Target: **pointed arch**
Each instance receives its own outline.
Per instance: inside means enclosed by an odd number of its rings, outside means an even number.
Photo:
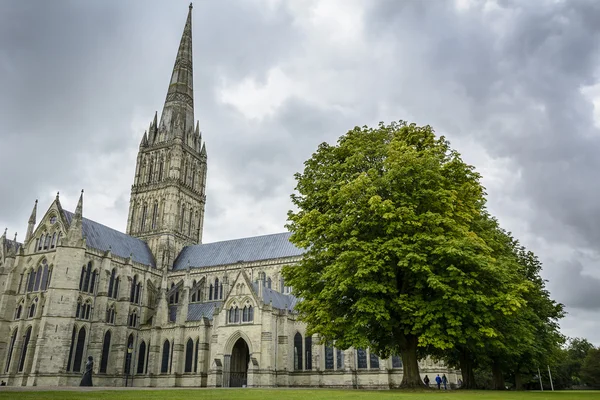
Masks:
[[[78,334],[77,338],[77,342],[75,354],[73,364],[73,372],[80,372],[84,353],[86,337],[86,331],[85,327],[81,327]]]
[[[134,338],[133,334],[130,334],[127,341],[127,345],[125,349],[125,360],[124,373],[126,374],[130,374],[131,372],[131,362],[132,364],[131,355],[127,353],[129,348],[133,349]]]
[[[76,327],[75,325],[72,330],[71,342],[70,347],[68,358],[66,371],[71,371],[72,359],[72,357],[76,340],[76,336],[77,332]]]
[[[194,345],[193,341],[190,337],[186,342],[185,353],[185,365],[184,372],[189,373],[193,371],[193,359]]]
[[[169,340],[165,340],[163,344],[162,352],[161,369],[161,373],[168,373],[169,371],[170,349],[170,344]]]
[[[18,372],[23,372],[25,365],[28,348],[31,336],[32,329],[31,325],[26,331],[23,342],[22,347],[20,360],[19,365]]]
[[[18,333],[18,328],[15,328],[11,336],[10,343],[8,349],[6,360],[5,368],[5,372],[9,372],[10,365],[15,344]]]
[[[101,359],[99,372],[102,373],[106,373],[109,359],[110,355],[111,335],[112,335],[110,330],[107,330],[104,336],[103,344],[102,349]]]
[[[302,335],[298,332],[297,332],[294,337],[294,355],[293,353],[294,359],[294,370],[303,370],[303,364],[302,360],[303,352],[303,340]]]
[[[137,374],[143,374],[144,372],[145,363],[146,351],[146,345],[144,340],[142,340],[139,346],[138,357],[137,370]]]

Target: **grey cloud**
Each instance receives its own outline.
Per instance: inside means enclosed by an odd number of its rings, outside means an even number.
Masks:
[[[600,310],[600,279],[585,273],[583,266],[579,261],[562,262],[557,275],[551,284],[554,288],[553,292],[556,296],[557,300],[569,305],[570,307],[585,310]]]

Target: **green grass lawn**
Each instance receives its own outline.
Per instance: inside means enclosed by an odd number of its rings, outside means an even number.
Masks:
[[[87,391],[83,392],[75,391],[28,391],[18,392],[0,391],[0,399],[23,400],[31,400],[58,399],[62,400],[79,399],[92,400],[111,399],[134,400],[166,400],[187,399],[226,400],[317,400],[375,399],[379,400],[396,399],[419,400],[456,400],[460,399],[497,400],[529,399],[542,400],[548,399],[573,400],[581,399],[585,400],[600,399],[600,391],[513,392],[471,391],[466,392],[460,391],[422,391],[416,392],[394,391],[331,390],[289,389],[226,389],[216,390],[206,389],[192,390],[159,390]]]

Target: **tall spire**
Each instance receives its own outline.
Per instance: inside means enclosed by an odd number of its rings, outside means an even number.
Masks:
[[[177,137],[184,137],[188,133],[193,132],[194,126],[193,93],[192,41],[192,4],[190,4],[187,18],[178,50],[166,98],[161,117],[159,130],[165,134],[160,136],[168,140]]]

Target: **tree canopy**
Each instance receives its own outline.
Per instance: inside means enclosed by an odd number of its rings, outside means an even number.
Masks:
[[[373,128],[358,127],[343,135],[335,146],[323,143],[306,163],[304,171],[295,175],[298,184],[291,200],[298,210],[288,212],[288,229],[293,233],[290,240],[307,251],[297,267],[284,269],[284,276],[301,300],[297,306],[301,319],[307,323],[309,333],[318,333],[323,340],[335,341],[337,348],[368,347],[384,358],[394,353],[402,355],[404,371],[402,387],[422,386],[418,370],[418,347],[424,352],[447,351],[472,343],[481,344],[499,336],[498,324],[499,316],[512,315],[526,305],[524,294],[532,288],[532,283],[522,279],[517,261],[505,244],[506,240],[486,216],[484,191],[474,167],[467,165],[444,137],[437,137],[430,126],[419,126],[401,121]]]

